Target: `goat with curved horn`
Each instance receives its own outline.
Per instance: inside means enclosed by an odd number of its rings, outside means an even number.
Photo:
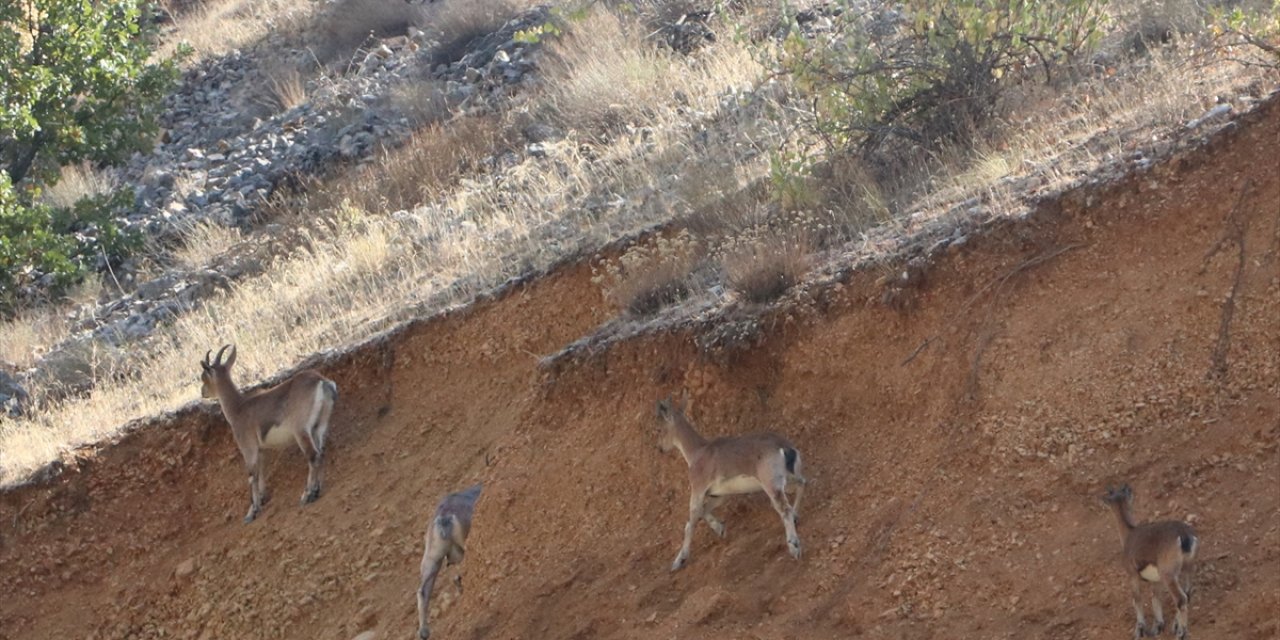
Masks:
[[[222,411],[228,422],[247,469],[251,494],[251,505],[244,520],[247,524],[256,518],[266,500],[265,482],[262,471],[262,450],[283,448],[296,443],[308,460],[309,473],[301,504],[308,504],[319,497],[326,435],[338,393],[336,384],[313,370],[302,370],[275,387],[242,393],[232,381],[230,370],[236,359],[236,348],[225,344],[211,361],[209,351],[201,362],[202,397],[217,398]]]

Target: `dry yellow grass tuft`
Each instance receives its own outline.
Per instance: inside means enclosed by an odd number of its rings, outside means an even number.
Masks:
[[[748,302],[763,303],[777,299],[801,280],[811,263],[813,250],[811,244],[803,234],[772,234],[759,237],[735,238],[723,248],[721,263],[727,286]]]
[[[308,0],[210,0],[176,15],[174,32],[157,51],[157,56],[168,57],[174,54],[180,44],[188,44],[194,51],[194,61],[208,57],[216,57],[237,49],[243,49],[263,39],[271,33],[301,34],[316,5]]]
[[[58,181],[41,195],[41,199],[47,204],[56,207],[70,207],[83,198],[108,193],[114,190],[117,186],[113,180],[102,172],[96,170],[87,163],[64,166]]]
[[[234,227],[229,227],[209,220],[203,220],[186,225],[180,232],[182,245],[170,253],[170,260],[179,267],[189,270],[193,270],[209,266],[216,257],[224,254],[243,240],[240,230]]]
[[[260,99],[264,105],[278,112],[286,111],[307,102],[307,80],[297,66],[285,64],[268,65],[264,71],[266,85],[264,98]]]
[[[548,88],[548,102],[556,118],[567,126],[595,133],[641,123],[653,117],[653,109],[673,102],[674,93],[684,75],[675,54],[644,43],[638,24],[624,24],[618,16],[608,11],[594,10],[569,35],[551,42],[552,69],[559,79]]]
[[[66,316],[67,309],[60,306],[50,306],[22,311],[13,318],[0,322],[0,362],[23,370],[31,367],[47,348],[65,337],[68,331]]]
[[[600,285],[605,298],[620,310],[638,316],[650,315],[663,308],[677,303],[690,295],[692,273],[699,260],[701,245],[687,230],[682,229],[671,237],[659,236],[652,241],[632,247],[616,259],[604,261],[593,267],[593,283]]]

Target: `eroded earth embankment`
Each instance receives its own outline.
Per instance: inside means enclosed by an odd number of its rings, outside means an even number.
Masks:
[[[274,499],[255,524],[240,524],[248,495],[238,455],[221,416],[190,408],[94,452],[78,453],[59,477],[0,496],[0,638],[348,638],[371,628],[382,638],[412,638],[414,589],[423,527],[438,495],[485,479],[460,597],[449,580],[438,583],[437,638],[1126,638],[1132,623],[1126,584],[1117,567],[1119,530],[1097,497],[1105,483],[1128,479],[1136,488],[1139,517],[1191,517],[1204,538],[1190,625],[1195,638],[1268,639],[1280,636],[1280,230],[1280,104],[1274,99],[1209,145],[1107,188],[1079,191],[940,257],[912,287],[885,300],[881,273],[863,273],[794,311],[770,313],[754,347],[707,355],[681,330],[623,341],[588,359],[540,370],[537,359],[590,332],[609,315],[585,266],[571,266],[460,313],[412,324],[322,366],[343,388],[331,442],[326,495],[308,508],[296,506],[306,467],[295,451],[268,462]],[[807,549],[800,563],[786,555],[778,519],[759,495],[722,507],[729,535],[722,541],[700,526],[687,569],[668,574],[688,507],[684,462],[654,449],[653,400],[680,387],[691,390],[694,421],[709,435],[776,427],[801,448],[811,480],[799,529]],[[211,345],[192,345],[194,397],[197,356]]]

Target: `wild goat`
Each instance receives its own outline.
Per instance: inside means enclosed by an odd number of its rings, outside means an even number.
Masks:
[[[1102,499],[1113,509],[1121,530],[1123,545],[1123,563],[1131,582],[1133,605],[1137,619],[1133,638],[1158,635],[1164,629],[1164,619],[1159,595],[1153,591],[1151,600],[1155,623],[1153,628],[1147,628],[1141,599],[1145,582],[1149,586],[1162,581],[1174,599],[1177,609],[1173,630],[1178,639],[1188,638],[1188,601],[1192,588],[1190,582],[1193,565],[1199,546],[1199,540],[1191,526],[1181,521],[1163,521],[1136,525],[1132,511],[1133,493],[1128,484],[1116,488],[1109,487]]]
[[[271,388],[242,393],[232,381],[230,370],[236,359],[236,348],[232,345],[224,345],[211,362],[209,351],[201,363],[202,396],[206,398],[217,397],[222,411],[228,422],[249,474],[251,506],[243,521],[248,524],[256,518],[267,499],[262,468],[262,448],[277,449],[296,443],[308,460],[309,473],[301,504],[308,504],[319,497],[321,490],[321,477],[326,437],[334,404],[338,395],[337,385],[314,370],[300,371],[282,383]],[[227,360],[223,362],[223,354],[229,349]]]
[[[657,417],[665,423],[658,449],[667,452],[677,447],[689,465],[690,493],[689,519],[685,527],[683,543],[670,571],[680,570],[688,560],[693,535],[697,521],[702,518],[719,537],[725,536],[725,525],[712,514],[726,496],[764,491],[782,520],[789,552],[797,559],[801,556],[801,543],[796,530],[796,516],[807,480],[801,475],[800,454],[786,438],[774,433],[762,433],[706,440],[693,427],[687,417],[688,401],[677,407],[670,397],[657,403]],[[789,480],[796,484],[795,501],[789,502],[785,489]]]
[[[482,490],[482,482],[467,489],[447,495],[437,507],[434,517],[425,534],[425,548],[421,565],[421,581],[417,594],[417,602],[419,621],[418,638],[426,640],[431,636],[428,621],[430,595],[436,578],[443,566],[461,563],[465,553],[465,545],[471,526],[474,509]],[[455,578],[460,587],[460,578]]]

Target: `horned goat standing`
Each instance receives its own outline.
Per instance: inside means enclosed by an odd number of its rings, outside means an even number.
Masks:
[[[313,370],[305,370],[270,388],[242,393],[233,382],[229,371],[237,358],[234,345],[224,345],[211,362],[209,351],[201,363],[202,396],[206,398],[216,397],[229,424],[248,471],[252,505],[243,521],[248,524],[256,518],[266,500],[265,481],[262,471],[262,450],[284,448],[295,442],[308,460],[309,472],[301,504],[307,504],[320,497],[326,436],[338,391],[335,383]],[[225,363],[222,356],[229,348]]]
[[[1131,583],[1133,605],[1137,619],[1133,638],[1158,635],[1164,629],[1164,617],[1159,595],[1152,590],[1151,601],[1155,622],[1153,627],[1147,627],[1141,600],[1145,586],[1150,587],[1162,581],[1177,606],[1173,632],[1181,640],[1188,638],[1188,612],[1189,594],[1192,589],[1190,582],[1193,565],[1199,546],[1199,540],[1190,524],[1179,521],[1164,521],[1136,524],[1132,511],[1133,492],[1127,483],[1118,488],[1109,488],[1103,499],[1113,509],[1121,531],[1123,544],[1123,565]]]
[[[686,415],[687,400],[684,407],[677,406],[668,398],[657,403],[657,415],[665,425],[658,447],[665,452],[678,448],[689,466],[690,491],[689,519],[685,527],[682,546],[671,567],[672,572],[681,569],[689,558],[692,539],[697,521],[702,518],[719,537],[725,536],[725,526],[713,514],[714,509],[729,495],[764,491],[783,522],[789,552],[796,558],[801,557],[801,543],[796,530],[796,516],[806,481],[801,472],[800,452],[785,438],[775,433],[762,433],[731,437],[722,437],[708,441],[695,430]],[[789,481],[796,486],[794,501],[788,501],[786,490]]]
[[[419,621],[418,636],[419,640],[426,640],[431,636],[428,621],[430,597],[437,576],[443,566],[460,563],[464,557],[466,540],[470,531],[474,509],[482,490],[482,482],[467,489],[447,495],[439,504],[425,535],[425,547],[420,570],[421,580],[417,595],[417,604]]]

